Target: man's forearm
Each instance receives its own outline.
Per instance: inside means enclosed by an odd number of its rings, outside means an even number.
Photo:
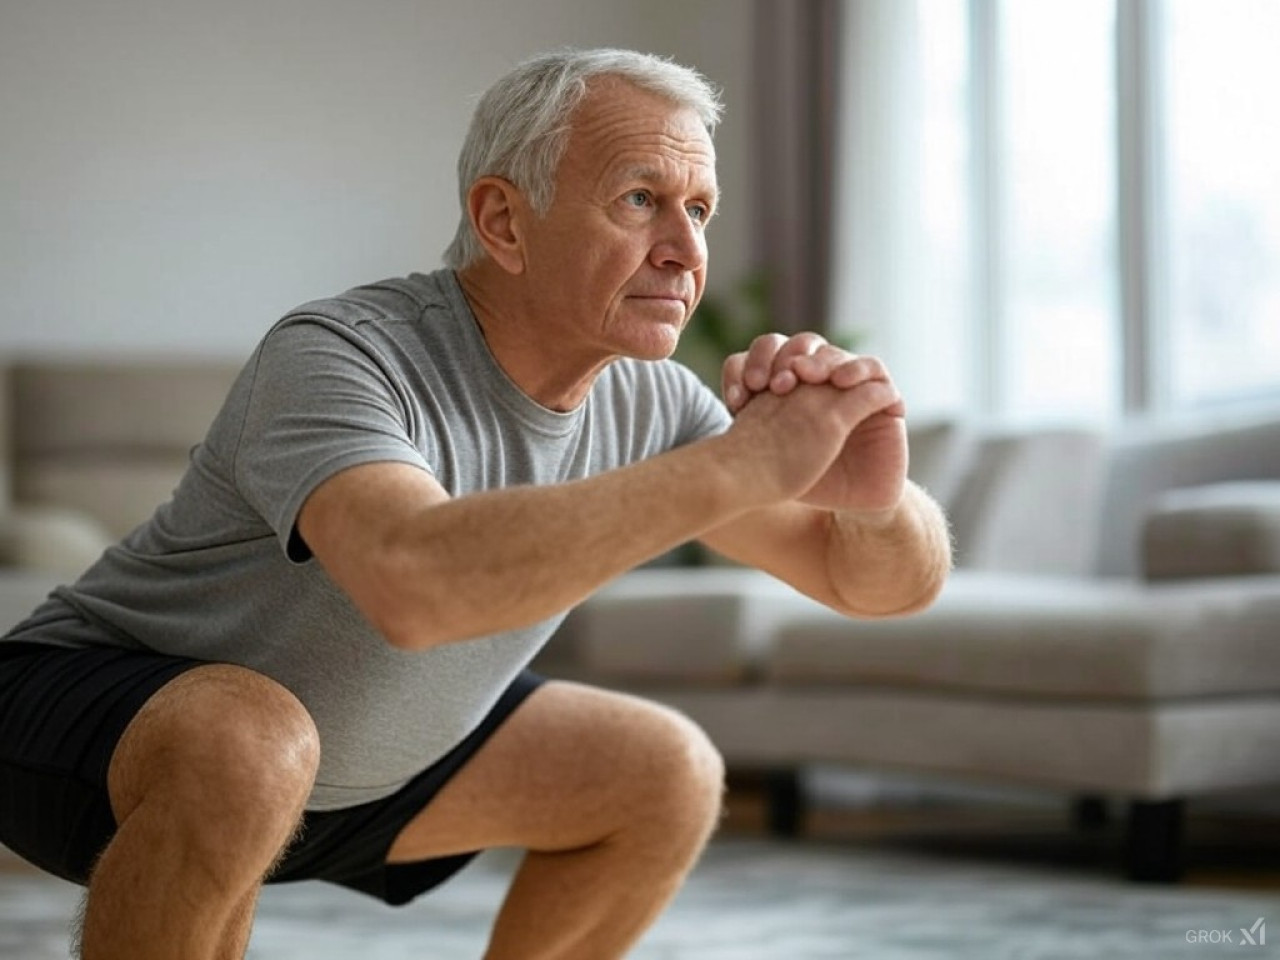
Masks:
[[[865,617],[903,615],[924,609],[935,599],[951,568],[951,541],[945,517],[934,501],[917,486],[908,482],[899,505],[886,515],[872,516],[851,512],[833,512],[827,530],[827,568],[833,592],[839,597],[847,613]]]

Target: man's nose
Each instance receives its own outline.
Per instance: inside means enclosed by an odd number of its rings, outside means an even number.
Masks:
[[[706,264],[707,252],[704,230],[683,208],[664,213],[659,222],[660,226],[651,254],[652,261],[659,267],[676,267],[687,270],[699,270]]]

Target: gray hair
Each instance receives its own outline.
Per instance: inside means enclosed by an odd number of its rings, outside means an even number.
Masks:
[[[696,112],[709,132],[713,133],[722,109],[718,91],[698,72],[662,57],[621,49],[565,50],[538,56],[524,62],[496,82],[480,99],[458,160],[458,184],[462,213],[455,237],[443,255],[446,266],[460,270],[486,256],[471,224],[467,209],[467,193],[474,182],[484,176],[497,176],[508,180],[524,193],[534,211],[545,215],[553,200],[556,171],[570,137],[570,116],[587,93],[589,79],[602,75],[614,76]]]

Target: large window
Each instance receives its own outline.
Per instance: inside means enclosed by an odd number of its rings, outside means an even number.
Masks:
[[[844,297],[837,282],[835,301],[848,314],[880,324],[870,346],[884,351],[917,407],[976,410],[1017,420],[1097,418],[1280,397],[1280,128],[1272,101],[1280,85],[1280,0],[850,0],[846,57],[853,60],[851,140],[845,159],[853,183],[841,227],[853,234]],[[890,191],[876,171],[892,171]]]

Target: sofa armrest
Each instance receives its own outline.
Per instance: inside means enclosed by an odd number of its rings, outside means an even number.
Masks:
[[[1171,490],[1157,498],[1145,517],[1142,534],[1142,552],[1145,576],[1150,580],[1202,577],[1280,574],[1280,480],[1219,483]]]
[[[4,512],[0,512],[0,567],[9,567],[66,577],[77,576],[96,560],[113,539],[97,521],[78,511],[52,506],[14,505]]]

